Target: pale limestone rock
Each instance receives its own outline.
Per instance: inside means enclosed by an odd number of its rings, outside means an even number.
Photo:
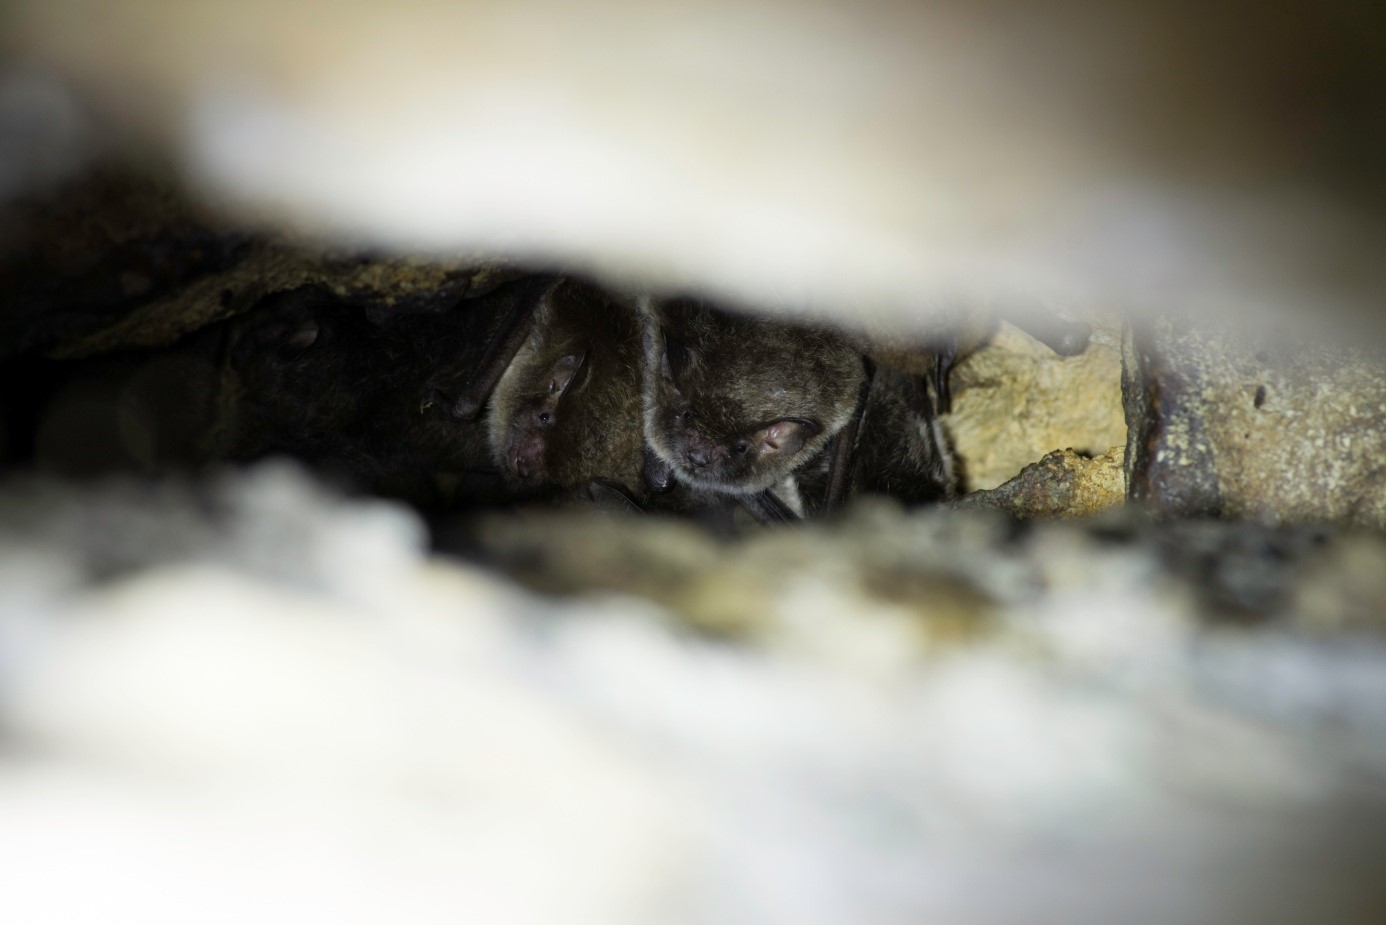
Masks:
[[[1092,515],[1125,503],[1124,447],[1118,446],[1097,457],[1084,456],[1069,449],[1049,453],[1040,460],[1025,467],[1017,476],[995,489],[971,493],[959,501],[957,506],[967,508],[996,508],[1021,518],[1044,517],[1075,517]]]
[[[1009,325],[1001,325],[991,342],[961,362],[952,374],[953,409],[945,423],[961,462],[967,490],[994,489],[1051,451],[1068,448],[1097,457],[1126,439],[1120,392],[1121,356],[1111,324],[1096,326],[1086,353],[1065,359]]]

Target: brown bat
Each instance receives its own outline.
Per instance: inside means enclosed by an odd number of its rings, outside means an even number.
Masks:
[[[700,491],[740,497],[760,520],[773,521],[829,512],[847,497],[864,492],[888,494],[913,504],[947,499],[957,491],[951,453],[937,418],[938,381],[878,365],[862,356],[863,343],[831,330],[737,315],[691,299],[644,302],[646,363],[644,392],[646,441],[656,456],[680,482]],[[944,361],[917,348],[911,358],[939,370]]]
[[[740,497],[763,520],[791,519],[805,510],[793,478],[798,469],[824,452],[835,437],[859,418],[867,371],[858,347],[845,337],[825,329],[732,313],[688,297],[663,300],[647,298],[641,302],[644,325],[644,428],[646,441],[655,458],[681,483],[699,492]]]
[[[829,513],[847,498],[859,494],[884,494],[911,505],[950,500],[958,489],[951,447],[940,423],[929,381],[897,370],[868,363],[869,379],[858,418],[841,433],[834,447],[803,467],[797,481],[812,513]]]
[[[599,481],[631,491],[642,491],[643,441],[640,419],[640,332],[632,308],[596,286],[565,278],[544,293],[516,329],[529,331],[522,340],[511,333],[502,341],[515,349],[504,364],[506,348],[479,379],[469,384],[464,397],[469,408],[479,393],[489,391],[486,416],[492,458],[512,482],[526,486],[551,486],[568,489]]]
[[[534,495],[566,496],[596,480],[639,491],[642,460],[638,383],[639,339],[631,312],[621,312],[601,290],[573,280],[528,276],[445,312],[397,316],[345,304],[323,290],[309,287],[273,297],[238,324],[229,353],[239,388],[221,443],[224,454],[238,459],[280,451],[341,472],[358,484],[415,499],[443,476],[459,501],[496,500]]]

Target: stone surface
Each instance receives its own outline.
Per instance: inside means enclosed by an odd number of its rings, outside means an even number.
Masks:
[[[1294,343],[1227,325],[1198,324],[1176,317],[1166,317],[1135,326],[1126,338],[1125,406],[1130,430],[1126,465],[1131,496],[1163,515],[1215,515],[1280,522],[1326,522],[1386,527],[1386,382],[1380,353],[1334,341]]]
[[[994,489],[1049,452],[1069,448],[1095,457],[1126,441],[1120,389],[1121,361],[1116,329],[1112,320],[1096,318],[1087,352],[1075,357],[1063,358],[1010,325],[1001,325],[991,342],[959,363],[952,376],[953,411],[944,422],[960,460],[967,490]]]
[[[168,345],[191,331],[249,309],[266,295],[308,284],[322,285],[345,297],[370,302],[388,310],[419,311],[483,293],[515,273],[500,263],[477,256],[429,259],[356,252],[228,223],[227,218],[190,200],[186,191],[167,175],[107,159],[32,201],[13,204],[3,213],[6,234],[0,244],[0,286],[7,298],[0,319],[0,358],[37,350],[59,358],[78,358],[122,349]]]
[[[492,248],[681,283],[693,278],[764,305],[796,292],[905,319],[928,312],[962,288],[1159,307],[1171,283],[1212,311],[1235,305],[1317,307],[1344,301],[1379,307],[1382,280],[1379,165],[1386,160],[1381,13],[1357,0],[1321,0],[1310,15],[1295,7],[1262,10],[1252,25],[1234,8],[1192,11],[1177,3],[1007,3],[787,0],[651,3],[634,0],[525,0],[515,4],[291,0],[10,0],[6,45],[71,76],[112,120],[176,142],[176,155],[211,193],[248,210],[405,247]]]
[[[997,509],[1023,519],[1038,517],[1077,517],[1090,515],[1122,505],[1126,500],[1124,461],[1124,447],[1119,446],[1098,457],[1089,457],[1067,449],[1049,453],[1040,460],[1027,466],[1015,477],[995,489],[973,492],[954,504],[959,508]]]
[[[247,310],[266,295],[311,284],[323,286],[349,299],[359,299],[389,310],[408,311],[447,306],[469,296],[482,294],[511,272],[494,263],[370,257],[319,251],[307,246],[292,246],[281,241],[259,240],[250,245],[236,268],[201,279],[174,294],[139,305],[120,319],[93,332],[55,344],[48,353],[57,358],[76,358],[136,347],[167,346],[191,331]]]

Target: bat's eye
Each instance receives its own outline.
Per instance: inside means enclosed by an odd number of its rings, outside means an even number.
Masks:
[[[749,449],[749,441],[745,439],[738,439],[731,447],[731,452],[735,455],[740,456],[745,454]]]

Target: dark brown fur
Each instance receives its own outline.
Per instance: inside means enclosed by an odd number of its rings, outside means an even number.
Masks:
[[[749,495],[772,489],[821,452],[852,418],[865,373],[859,351],[848,339],[829,331],[726,312],[692,299],[646,300],[642,307],[644,326],[644,430],[647,443],[685,485],[713,493]]]
[[[322,289],[309,287],[273,296],[247,316],[233,323],[229,345],[230,389],[216,454],[237,460],[284,453],[339,474],[360,487],[429,502],[440,477],[455,489],[459,482],[473,482],[482,495],[494,490],[500,478],[491,468],[484,426],[455,420],[431,398],[450,371],[469,369],[480,361],[489,320],[483,312],[461,308],[446,312],[398,316],[382,315],[341,301]]]
[[[585,497],[598,482],[643,499],[639,379],[641,342],[634,312],[597,288],[577,280],[536,279],[512,283],[493,294],[446,312],[396,316],[347,305],[321,289],[306,288],[277,296],[235,325],[230,362],[238,384],[221,444],[222,454],[237,459],[282,452],[338,472],[365,487],[418,500],[444,481],[458,502],[542,495],[560,499]],[[495,336],[514,306],[516,293],[527,302],[526,333],[505,357],[507,338]],[[474,389],[479,369],[499,372],[495,384],[480,396],[486,413],[467,412],[458,397]]]
[[[921,504],[949,500],[957,494],[957,483],[950,446],[933,410],[933,398],[924,379],[894,369],[876,367],[857,436],[850,460],[843,499],[860,494],[886,495],[908,504]],[[823,511],[830,476],[830,453],[826,452],[800,470],[797,481],[810,514]]]
[[[567,278],[540,299],[533,329],[496,385],[487,414],[491,458],[513,483],[575,489],[599,480],[643,495],[640,384],[641,349],[638,323],[632,308],[594,286]],[[569,368],[573,357],[581,364],[575,372]],[[521,461],[529,474],[519,472]]]

